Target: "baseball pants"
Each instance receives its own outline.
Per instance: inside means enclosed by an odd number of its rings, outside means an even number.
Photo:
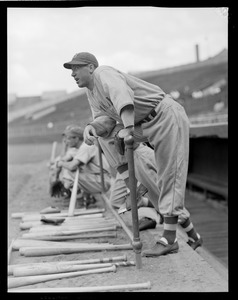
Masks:
[[[145,136],[154,149],[154,154],[157,172],[157,179],[156,181],[159,194],[158,201],[158,206],[162,215],[175,216],[180,216],[180,222],[184,222],[189,216],[189,212],[184,207],[184,202],[187,176],[189,152],[189,121],[184,109],[180,104],[175,101],[167,94],[166,97],[159,103],[155,109],[157,114],[150,122],[141,124],[143,136]]]
[[[87,171],[85,167],[80,167],[78,181],[78,188],[79,188],[88,193],[92,194],[99,193],[102,191],[101,178],[100,174],[96,174],[88,172]],[[64,169],[63,175],[61,179],[61,180],[66,188],[72,188],[75,177],[75,170],[74,172]],[[104,182],[106,191],[110,189],[111,183],[111,179],[109,175],[110,174],[104,173]]]
[[[157,211],[164,215],[169,215],[172,213],[167,204],[167,196],[164,203],[164,199],[161,195],[161,189],[158,189],[158,173],[160,174],[160,170],[158,171],[155,157],[154,150],[147,146],[142,143],[140,143],[138,147],[134,150],[135,170],[135,175],[137,180],[145,186],[148,190],[147,196]],[[114,145],[114,141],[113,137],[118,130],[118,128],[124,128],[121,124],[116,126],[116,127],[108,138],[100,138],[99,141],[102,149],[108,162],[112,167],[116,169],[120,166],[127,163],[126,155],[120,155],[117,151]],[[120,186],[120,183],[116,183],[114,190],[112,185],[111,200],[115,203],[120,203],[125,200],[121,197],[125,196],[125,192],[123,186]],[[181,196],[179,200],[183,199],[181,209],[179,210],[176,209],[175,215],[179,215],[179,223],[183,223],[190,215],[186,208],[183,207],[184,200]],[[176,191],[181,189],[180,187],[176,187]],[[166,177],[162,182],[166,183]],[[184,197],[184,191],[179,192],[182,193]],[[149,123],[146,123],[147,126]]]

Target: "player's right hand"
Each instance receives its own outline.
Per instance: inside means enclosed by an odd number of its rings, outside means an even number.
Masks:
[[[88,145],[91,145],[96,144],[97,140],[96,138],[97,136],[95,128],[91,125],[87,125],[84,130],[84,135],[83,133],[84,138],[84,142]]]

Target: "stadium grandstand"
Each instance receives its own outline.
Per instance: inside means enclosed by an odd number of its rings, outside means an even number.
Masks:
[[[227,62],[228,58],[227,50],[225,49],[215,56],[206,60],[180,66],[155,71],[132,74],[147,81],[160,86],[166,93],[170,93],[176,101],[180,102],[184,106],[192,124],[227,122],[228,94],[228,66]],[[21,142],[38,138],[38,142],[51,141],[59,138],[62,131],[66,124],[72,123],[76,123],[83,128],[87,124],[91,117],[91,111],[85,94],[83,89],[67,94],[61,91],[54,97],[41,96],[24,99],[17,98],[9,104],[8,115],[8,139],[10,143],[15,142]]]

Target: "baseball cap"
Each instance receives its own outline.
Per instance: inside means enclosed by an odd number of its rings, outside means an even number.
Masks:
[[[63,133],[63,135],[73,134],[77,136],[82,136],[83,131],[80,126],[75,125],[71,124],[73,125],[68,125],[65,129]]]
[[[98,67],[98,62],[96,58],[93,54],[86,52],[79,52],[81,53],[76,53],[70,62],[65,62],[63,66],[67,69],[71,69],[72,65],[81,65],[94,64],[95,67]]]

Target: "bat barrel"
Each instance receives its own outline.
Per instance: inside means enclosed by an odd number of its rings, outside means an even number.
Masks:
[[[149,280],[148,282],[131,284],[127,284],[108,286],[94,286],[80,287],[50,288],[27,289],[12,289],[8,290],[8,292],[12,292],[17,293],[15,292],[26,293],[54,293],[61,292],[66,293],[75,293],[90,292],[111,291],[125,291],[134,290],[151,289],[151,284]]]

